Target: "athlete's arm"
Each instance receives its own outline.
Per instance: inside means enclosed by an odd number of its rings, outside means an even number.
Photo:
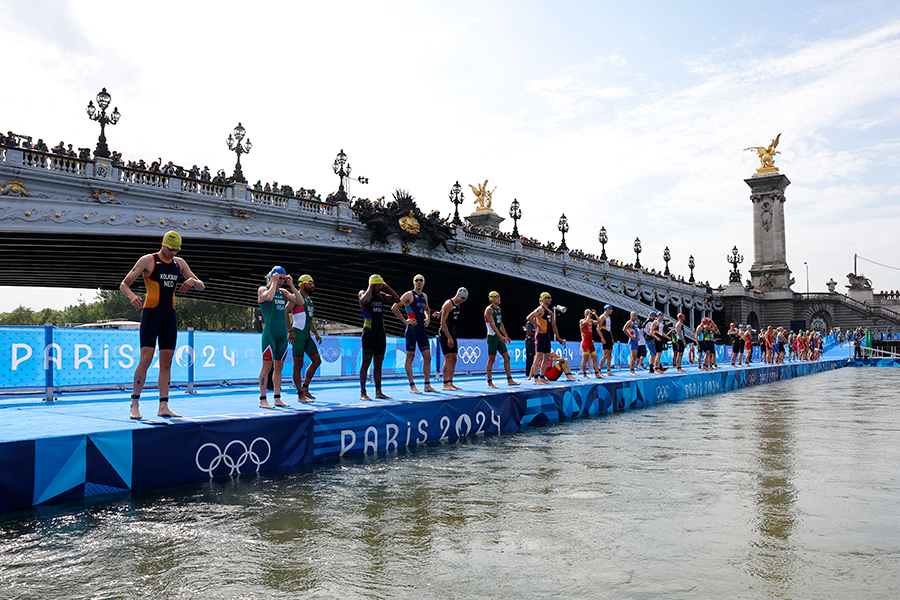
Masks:
[[[297,305],[303,304],[303,301],[299,292],[295,286],[292,279],[291,275],[288,274],[283,277],[283,280],[288,284],[291,289],[290,293],[289,291],[282,290],[283,295],[290,301],[295,303]]]
[[[630,339],[634,339],[634,335],[632,331],[631,332],[631,327],[633,323],[631,319],[625,323],[622,330]]]
[[[258,289],[258,303],[268,302],[273,300],[276,293],[280,286],[281,278],[281,274],[273,274],[267,286],[260,286]]]
[[[292,319],[292,311],[296,305],[293,301],[289,301],[285,307],[285,314],[286,326],[288,333],[289,341],[291,344],[295,344],[295,336],[293,328]]]
[[[416,325],[417,322],[414,315],[412,318],[406,318],[402,312],[404,308],[412,303],[413,297],[412,292],[406,292],[398,301],[393,304],[392,311],[404,324],[411,325]]]
[[[449,313],[452,309],[452,302],[448,299],[442,306],[441,312],[440,323],[440,329],[442,330],[448,341],[448,343],[452,348],[452,337],[447,326],[447,320]]]
[[[131,271],[128,273],[120,284],[119,288],[135,308],[143,308],[143,303],[142,299],[131,291],[130,286],[139,276],[143,277],[150,274],[154,265],[153,256],[149,254],[141,257],[135,264]]]
[[[503,339],[504,343],[508,343],[507,344],[511,343],[511,339],[509,335],[507,333],[505,329],[505,325],[501,321],[500,330],[502,333],[501,339]]]
[[[388,294],[390,300],[394,302],[400,302],[400,296],[387,284],[383,284],[383,290],[387,290]]]
[[[358,293],[359,298],[360,302],[365,303],[370,302],[372,297],[374,293],[373,288],[373,284],[370,284],[367,289]]]
[[[423,293],[425,300],[425,304],[426,304],[424,313],[425,321],[425,325],[427,328],[430,324],[431,318],[431,313],[428,301],[428,294]]]
[[[205,284],[193,273],[185,260],[179,257],[175,257],[175,260],[178,265],[181,272],[187,279],[182,284],[179,291],[185,293],[192,288],[202,291],[205,291]]]
[[[311,331],[314,335],[316,339],[316,343],[321,345],[322,341],[322,339],[313,321],[311,324]]]

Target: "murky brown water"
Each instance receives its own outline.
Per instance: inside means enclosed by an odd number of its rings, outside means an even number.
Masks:
[[[87,504],[47,507],[0,517],[0,598],[510,598],[766,598],[900,598],[900,369],[849,369],[606,417],[574,421],[511,435],[414,448],[385,456],[344,460],[301,472],[185,486]]]

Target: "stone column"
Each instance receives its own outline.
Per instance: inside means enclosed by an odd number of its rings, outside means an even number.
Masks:
[[[753,204],[754,262],[750,269],[751,281],[754,288],[766,293],[779,292],[792,294],[790,287],[794,282],[786,258],[784,215],[785,189],[790,183],[787,177],[779,173],[755,175],[745,181],[752,190],[750,198]]]

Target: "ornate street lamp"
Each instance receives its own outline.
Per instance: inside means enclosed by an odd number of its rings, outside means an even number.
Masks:
[[[345,178],[349,178],[352,169],[342,148],[336,156],[333,166],[334,173],[340,177],[340,183],[338,193],[339,198],[345,201],[347,200],[347,196],[344,184]]]
[[[458,206],[464,202],[464,195],[461,187],[458,181],[451,187],[451,190],[448,197],[455,206],[453,225],[463,225],[458,213]]]
[[[600,260],[607,260],[607,256],[605,250],[605,245],[608,241],[607,233],[605,227],[601,227],[598,237],[598,241],[602,244],[602,251],[600,256]]]
[[[690,282],[692,283],[696,281],[695,280],[693,272],[695,265],[694,257],[691,254],[689,258],[688,264],[690,271],[689,283]]]
[[[514,222],[514,228],[512,234],[515,238],[519,238],[519,233],[517,227],[517,222],[522,216],[522,212],[520,208],[520,204],[518,202],[515,198],[511,204],[509,213]]]
[[[642,250],[641,245],[639,238],[636,238],[634,245],[634,250],[636,254],[635,268],[640,269],[641,265],[639,258],[639,256]]]
[[[569,230],[568,220],[563,213],[558,223],[558,229],[562,234],[562,239],[561,244],[559,247],[559,251],[564,252],[568,250],[565,240],[565,235]]]
[[[252,145],[249,139],[242,143],[244,137],[247,132],[240,122],[226,140],[227,147],[236,153],[237,159],[235,170],[232,177],[235,182],[246,183],[247,181],[242,172],[240,161],[241,154],[246,154],[250,152]]]
[[[664,273],[665,276],[670,276],[669,263],[671,257],[669,248],[665,247],[664,251],[663,256],[666,266]]]
[[[733,265],[733,269],[729,275],[729,283],[741,283],[741,275],[738,270],[737,265],[743,262],[744,258],[743,256],[739,254],[737,247],[735,246],[730,255],[726,257],[726,261]]]
[[[100,93],[96,96],[97,103],[100,108],[99,114],[92,101],[89,101],[86,111],[90,119],[99,122],[101,126],[101,132],[99,137],[97,146],[94,152],[94,157],[109,158],[110,154],[106,141],[105,130],[106,124],[115,125],[121,116],[116,106],[111,114],[107,116],[106,111],[111,100],[111,96],[107,92],[105,86]]]

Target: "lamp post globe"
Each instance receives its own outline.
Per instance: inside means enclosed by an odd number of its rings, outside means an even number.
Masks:
[[[565,240],[565,235],[569,230],[568,220],[564,213],[562,214],[558,223],[558,229],[562,234],[562,239],[561,244],[559,248],[560,251],[564,252],[568,250]]]
[[[605,227],[601,227],[598,236],[598,240],[602,246],[602,251],[600,256],[600,260],[607,260],[607,256],[605,250],[605,245],[608,241],[607,232]]]
[[[690,275],[689,282],[693,283],[695,280],[694,276],[693,271],[695,267],[695,262],[694,258],[691,254],[689,257],[688,265],[690,270]]]
[[[522,216],[522,212],[520,207],[520,203],[515,198],[511,204],[509,214],[514,222],[514,227],[512,235],[517,238],[519,237],[519,233],[517,227],[517,222]]]
[[[458,213],[458,206],[464,202],[464,196],[461,185],[457,182],[452,186],[448,197],[455,206],[453,225],[461,225],[462,223]]]
[[[669,264],[671,257],[670,251],[668,247],[665,247],[663,255],[664,260],[666,264],[664,275],[668,277],[670,275]]]
[[[240,121],[226,140],[226,144],[228,148],[236,153],[237,159],[234,172],[232,177],[235,182],[246,183],[247,181],[242,172],[240,160],[241,155],[249,153],[251,149],[252,145],[248,137],[247,141],[242,141],[246,134],[246,131]]]
[[[636,238],[633,249],[636,254],[635,268],[639,269],[642,268],[639,258],[639,256],[642,250],[641,245],[640,239]]]
[[[99,109],[99,113],[93,104],[93,101],[89,101],[86,111],[90,119],[100,123],[101,130],[97,146],[94,152],[94,157],[106,158],[110,158],[110,152],[106,142],[105,129],[106,124],[115,125],[121,116],[116,106],[111,114],[107,115],[106,111],[111,101],[111,96],[104,87],[101,92],[97,94],[96,99]]]

